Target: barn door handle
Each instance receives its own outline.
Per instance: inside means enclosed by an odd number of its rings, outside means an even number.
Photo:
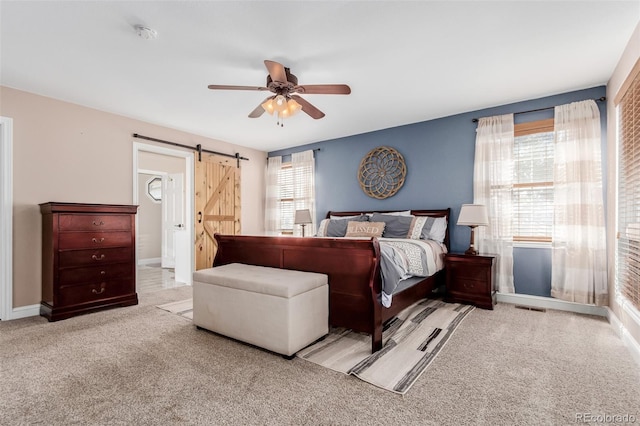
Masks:
[[[202,223],[202,212],[198,212],[198,223]]]

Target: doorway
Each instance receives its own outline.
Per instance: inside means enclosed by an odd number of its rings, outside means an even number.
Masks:
[[[169,215],[170,225],[159,226],[158,233],[163,236],[163,247],[170,233],[169,250],[175,255],[176,265],[171,264],[171,260],[166,253],[167,247],[162,248],[164,252],[159,256],[160,263],[167,263],[163,266],[176,268],[175,273],[175,280],[191,286],[194,261],[194,254],[193,245],[187,243],[194,240],[193,231],[194,191],[193,174],[193,153],[163,147],[133,142],[133,203],[141,206],[144,197],[154,197],[157,181],[148,175],[156,175],[159,179],[161,188],[160,193],[165,195],[165,200],[159,200],[162,206],[163,216]],[[141,256],[147,257],[146,252],[142,252],[140,244],[149,238],[140,238],[140,231],[143,227],[140,213],[136,217],[136,262],[143,260]],[[162,157],[180,165],[180,170],[156,162],[149,165],[149,157],[158,159]],[[148,181],[151,194],[141,190],[141,186]],[[172,207],[167,209],[168,201],[173,201]]]

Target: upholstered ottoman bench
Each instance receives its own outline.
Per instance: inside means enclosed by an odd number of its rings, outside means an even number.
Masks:
[[[328,333],[328,277],[322,274],[234,263],[197,271],[193,273],[193,321],[196,326],[290,357],[301,349]]]

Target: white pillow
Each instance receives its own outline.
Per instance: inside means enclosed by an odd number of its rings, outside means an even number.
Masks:
[[[344,216],[330,215],[330,218],[328,219],[347,219],[356,218],[362,215]]]
[[[430,239],[438,242],[443,243],[446,235],[447,223],[446,217],[439,217],[435,218],[427,216],[416,216],[412,221],[407,238],[416,239]]]
[[[445,216],[436,218],[432,227],[427,238],[443,243],[446,235],[447,225],[447,220]]]

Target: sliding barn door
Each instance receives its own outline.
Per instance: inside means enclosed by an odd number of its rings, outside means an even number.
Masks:
[[[234,235],[240,233],[240,171],[234,159],[203,153],[201,161],[198,161],[196,153],[195,170],[195,228],[196,232],[195,245],[195,270],[211,268],[216,251],[213,235],[217,233]]]

